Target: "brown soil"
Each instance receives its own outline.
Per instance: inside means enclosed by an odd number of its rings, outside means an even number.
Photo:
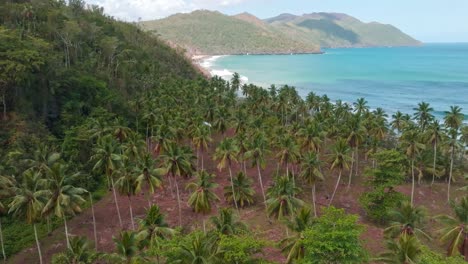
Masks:
[[[241,217],[259,237],[273,243],[264,250],[264,257],[269,260],[284,263],[285,259],[276,245],[285,235],[285,226],[275,221],[269,221],[266,216],[257,174],[256,168],[248,168],[247,173],[254,181],[254,187],[256,191],[256,204],[241,210]],[[354,177],[351,189],[347,189],[348,172],[343,172],[342,181],[334,201],[333,205],[340,208],[344,208],[347,212],[360,215],[360,222],[367,228],[362,237],[365,243],[365,247],[374,255],[384,250],[383,228],[375,225],[366,220],[364,213],[358,202],[358,197],[368,188],[363,186],[364,176]],[[216,181],[219,185],[215,192],[222,201],[215,205],[211,214],[207,215],[195,214],[187,204],[189,194],[185,189],[185,185],[191,180],[179,179],[179,187],[181,191],[182,219],[182,225],[188,230],[202,227],[203,220],[217,214],[219,208],[230,206],[223,200],[223,188],[230,184],[228,170],[218,171],[214,162],[210,158],[213,148],[209,153],[204,155],[205,167],[208,171],[217,175]],[[98,250],[108,252],[114,250],[113,236],[121,230],[117,216],[112,194],[110,193],[101,200],[95,204],[96,219],[98,232]],[[450,208],[446,202],[446,183],[440,182],[431,187],[425,183],[420,186],[416,186],[415,204],[426,206],[431,216],[443,213],[450,213]],[[178,226],[178,217],[177,200],[171,195],[168,182],[166,178],[166,189],[157,191],[152,197],[152,202],[160,206],[166,217],[167,222],[173,227]],[[92,241],[94,240],[91,210],[89,209],[69,221],[69,232],[74,235],[85,236]],[[50,263],[51,256],[65,248],[65,240],[63,227],[52,232],[52,235],[42,240],[41,245],[45,263]],[[328,176],[325,182],[317,187],[317,206],[327,206],[337,178],[337,173],[325,170],[324,174]],[[24,250],[11,258],[7,263],[38,263],[36,246]],[[135,218],[142,218],[148,205],[144,192],[131,199]],[[124,225],[124,229],[132,229],[129,215],[129,200],[121,195],[118,199]],[[276,172],[277,164],[275,160],[270,160],[268,168],[262,171],[264,186],[269,186],[272,181],[272,175]],[[309,186],[304,186],[303,200],[310,204],[312,200]],[[399,191],[409,195],[411,188],[410,183],[398,187]],[[453,197],[461,197],[462,193],[454,184],[453,189]],[[239,163],[233,166],[233,174],[242,169]],[[360,165],[360,173],[366,165],[366,161],[363,160]],[[429,246],[436,248],[438,244],[435,239]],[[430,227],[431,231],[437,230],[432,221]]]

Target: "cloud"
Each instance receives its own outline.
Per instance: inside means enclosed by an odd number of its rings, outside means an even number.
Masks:
[[[88,4],[95,4],[104,7],[106,13],[115,17],[128,21],[135,21],[139,19],[146,20],[155,19],[165,17],[175,13],[181,13],[190,12],[197,9],[215,9],[240,4],[249,0],[88,0]]]

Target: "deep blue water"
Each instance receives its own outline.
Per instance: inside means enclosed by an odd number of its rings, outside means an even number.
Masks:
[[[279,85],[286,84],[295,86],[301,96],[306,96],[311,90],[319,95],[326,94],[333,100],[340,99],[347,102],[355,102],[358,97],[365,97],[371,108],[381,107],[390,114],[399,110],[405,113],[412,113],[418,102],[424,101],[430,103],[435,110],[434,114],[440,119],[445,111],[452,105],[457,105],[463,108],[463,112],[468,118],[468,44],[426,44],[420,47],[364,48],[348,49],[327,49],[323,55],[268,55],[226,56],[209,60],[205,65],[211,68],[212,73],[228,76],[235,71],[247,78],[249,82],[267,87],[273,84]]]

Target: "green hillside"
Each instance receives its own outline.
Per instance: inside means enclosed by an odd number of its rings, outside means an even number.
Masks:
[[[325,47],[354,47],[377,46],[409,46],[418,45],[421,43],[393,26],[375,22],[365,23],[355,18],[345,14],[337,13],[313,13],[300,16],[296,16],[289,14],[282,14],[278,16],[264,20],[278,30],[297,40],[308,43],[313,43]]]
[[[374,22],[370,23],[364,23],[357,19],[344,14],[334,13],[315,13],[298,16],[290,14],[282,14],[276,17],[262,20],[248,13],[244,13],[233,16],[228,16],[218,12],[202,10],[186,14],[177,14],[164,19],[141,22],[141,27],[146,30],[152,31],[173,44],[181,46],[191,54],[206,54],[210,55],[227,54],[267,54],[290,53],[311,53],[318,52],[320,47],[353,47],[376,46],[400,46],[419,45],[420,43],[391,25],[386,25]]]
[[[312,53],[319,52],[319,46],[313,43],[307,43],[294,40],[288,37],[277,29],[250,15],[246,14],[242,14],[237,17],[232,17],[224,15],[218,12],[204,11],[196,11],[189,14],[177,14],[161,20],[142,22],[141,25],[144,29],[154,31],[163,38],[181,46],[187,49],[190,53],[207,54],[244,54],[249,53],[253,54],[302,53]]]

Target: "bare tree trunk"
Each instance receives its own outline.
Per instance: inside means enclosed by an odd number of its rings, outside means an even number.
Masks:
[[[98,243],[97,234],[96,223],[94,207],[93,202],[92,196],[90,192],[89,191],[89,196],[91,204],[91,208],[93,221],[93,228],[95,244],[95,249],[97,252],[98,248]]]
[[[312,198],[313,204],[314,216],[317,217],[316,203],[315,190],[316,187],[315,182],[312,187]]]
[[[356,146],[356,151],[355,149],[356,153],[355,155],[356,161],[355,172],[355,176],[358,176],[359,172],[359,148],[357,144]]]
[[[133,212],[132,203],[131,196],[128,196],[129,202],[130,216],[131,220],[132,230],[135,230],[135,226],[134,221]]]
[[[331,198],[328,205],[329,207],[332,203],[334,198],[340,182],[342,173],[342,171],[340,168],[339,175],[339,176],[336,184]]]
[[[38,250],[39,260],[40,264],[42,264],[43,263],[42,258],[42,254],[41,250],[38,236],[36,226],[36,224],[33,224],[33,228],[34,230],[36,243],[37,249]]]
[[[7,260],[7,259],[5,251],[4,243],[3,238],[3,234],[2,230],[1,219],[0,220],[0,241],[2,252],[3,257],[5,264]]]
[[[182,222],[181,211],[180,198],[179,191],[178,182],[176,178],[174,178],[176,187],[176,191],[177,197],[178,206],[179,222],[179,226],[182,226]]]
[[[266,199],[263,183],[260,167],[259,163],[257,161],[257,167],[259,182],[262,193],[263,196],[265,209],[267,208]]]
[[[66,217],[64,214],[62,215],[64,222],[65,232],[66,240],[67,248],[70,249],[71,247],[69,239],[68,227]]]
[[[450,192],[452,177],[453,170],[454,156],[454,149],[455,145],[453,143],[452,146],[450,161],[451,159],[450,165],[449,178],[448,183],[447,196],[447,200],[449,203],[450,199]]]
[[[431,187],[434,184],[435,180],[436,165],[437,153],[437,141],[435,141],[434,146],[434,152],[433,169]]]
[[[113,194],[116,207],[118,217],[120,226],[122,229],[123,227],[120,211],[119,207],[116,193],[113,179],[111,176],[111,181]]]
[[[348,186],[348,190],[349,189],[351,185],[352,180],[352,176],[354,163],[354,151],[352,152],[351,163],[350,169],[349,180],[347,188]]]
[[[201,167],[203,171],[204,169],[204,158],[203,154],[204,154],[202,150],[201,152]]]
[[[236,209],[238,213],[239,216],[240,214],[239,209],[237,203],[237,199],[234,186],[233,182],[233,178],[232,173],[231,166],[229,163],[229,166],[228,166],[230,178],[233,195],[233,198]]]

